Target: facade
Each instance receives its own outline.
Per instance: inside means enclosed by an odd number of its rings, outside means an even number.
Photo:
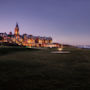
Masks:
[[[51,37],[47,37],[35,36],[26,34],[20,35],[19,31],[19,27],[17,23],[16,24],[16,28],[15,26],[14,35],[11,31],[9,34],[5,33],[0,33],[0,37],[4,38],[1,40],[0,41],[1,42],[15,43],[19,45],[33,47],[57,47],[60,45],[58,44],[59,45],[52,43],[52,38]]]

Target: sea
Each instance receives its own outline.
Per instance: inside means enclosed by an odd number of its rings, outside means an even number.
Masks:
[[[81,48],[90,49],[90,45],[79,45],[76,47]]]

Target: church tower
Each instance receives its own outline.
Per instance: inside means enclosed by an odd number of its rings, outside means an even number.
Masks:
[[[19,36],[19,27],[17,22],[16,25],[14,33],[15,36]]]

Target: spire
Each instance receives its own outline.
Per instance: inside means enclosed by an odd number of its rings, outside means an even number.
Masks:
[[[17,21],[16,23],[16,27],[19,28]]]
[[[19,27],[17,22],[16,21],[16,25],[14,33],[15,35],[19,35]]]

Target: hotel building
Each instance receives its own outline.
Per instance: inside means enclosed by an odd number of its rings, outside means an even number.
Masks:
[[[0,42],[6,42],[11,43],[15,43],[22,46],[35,47],[58,47],[61,45],[54,43],[52,43],[52,38],[51,37],[47,37],[35,36],[26,34],[20,35],[19,31],[19,27],[17,22],[16,24],[16,28],[15,26],[14,35],[11,31],[9,34],[5,33],[0,33],[0,38],[3,38],[1,39],[0,40]]]

